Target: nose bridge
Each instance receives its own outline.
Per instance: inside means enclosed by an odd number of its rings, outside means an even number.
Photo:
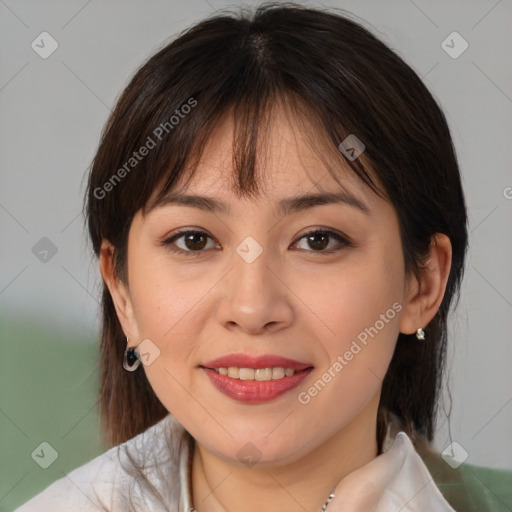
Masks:
[[[247,310],[258,308],[258,304],[267,301],[270,289],[274,287],[272,280],[275,279],[271,270],[271,251],[252,236],[248,236],[240,243],[236,249],[236,256],[234,259],[234,270],[232,278],[233,283],[230,295],[242,306]]]
[[[273,251],[261,244],[253,236],[248,236],[237,246],[232,269],[226,281],[227,288],[217,311],[219,321],[226,326],[235,324],[241,329],[248,332],[254,332],[287,324],[292,320],[292,309],[286,289],[276,274],[279,264],[274,257]]]

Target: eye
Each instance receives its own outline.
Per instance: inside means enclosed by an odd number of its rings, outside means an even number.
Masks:
[[[305,240],[305,244],[313,250],[309,250],[306,248],[305,250],[309,252],[316,252],[329,254],[339,251],[345,247],[352,247],[353,245],[348,239],[347,237],[331,230],[315,229],[303,235],[298,241]],[[333,249],[332,246],[327,250],[325,250],[333,239],[338,241],[338,247]],[[300,248],[304,250],[304,247]]]
[[[171,252],[182,254],[189,256],[195,256],[203,252],[203,249],[212,247],[207,247],[208,243],[208,239],[213,240],[208,234],[203,231],[195,230],[186,230],[177,233],[162,242],[162,245],[166,246]],[[216,247],[219,247],[217,243]]]
[[[219,244],[215,244],[208,246],[208,240],[214,240],[206,232],[198,230],[183,230],[162,241],[161,244],[167,247],[169,251],[187,256],[196,256],[206,251],[204,249],[220,248]],[[325,229],[315,229],[303,235],[295,245],[296,247],[300,241],[305,240],[306,245],[313,250],[301,247],[298,248],[310,252],[314,252],[326,254],[334,253],[346,247],[353,247],[353,244],[344,236],[334,231]],[[333,239],[338,242],[338,246],[333,249],[330,243]],[[325,250],[328,246],[329,250]]]

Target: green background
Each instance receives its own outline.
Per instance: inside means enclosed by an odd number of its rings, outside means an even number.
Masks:
[[[45,326],[0,318],[0,512],[10,512],[56,480],[105,451],[107,447],[101,442],[98,408],[99,354],[98,345],[94,337],[85,337],[79,333],[52,331]],[[46,469],[41,468],[30,455],[45,440],[59,453],[57,459]]]

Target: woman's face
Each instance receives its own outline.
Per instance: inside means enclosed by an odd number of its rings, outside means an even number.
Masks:
[[[192,183],[179,193],[209,198],[186,205],[169,199],[144,217],[138,212],[131,227],[128,244],[128,310],[122,322],[132,347],[146,340],[140,349],[147,377],[158,398],[203,447],[226,460],[240,464],[250,459],[269,465],[294,461],[346,429],[371,409],[365,417],[374,419],[380,390],[399,333],[407,287],[398,222],[394,208],[344,170],[343,188],[331,177],[316,153],[308,145],[308,139],[280,113],[273,121],[265,163],[265,188],[256,200],[239,199],[230,187],[232,125],[226,121],[215,132],[204,151]],[[340,194],[340,202],[312,205],[311,201],[293,201],[297,195]],[[196,231],[200,234],[175,236],[178,231]],[[225,209],[214,209],[211,204],[225,204]]]

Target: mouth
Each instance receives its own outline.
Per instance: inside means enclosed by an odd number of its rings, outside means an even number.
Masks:
[[[275,399],[298,386],[309,374],[314,368],[312,364],[272,355],[253,357],[242,354],[231,354],[199,366],[205,372],[216,389],[233,400],[249,403],[258,403],[267,402]]]
[[[219,368],[209,368],[221,375],[227,376],[233,379],[238,379],[248,381],[263,381],[276,380],[292,376],[297,372],[294,369],[281,367],[272,367],[253,369],[255,368],[237,367],[221,367]]]

